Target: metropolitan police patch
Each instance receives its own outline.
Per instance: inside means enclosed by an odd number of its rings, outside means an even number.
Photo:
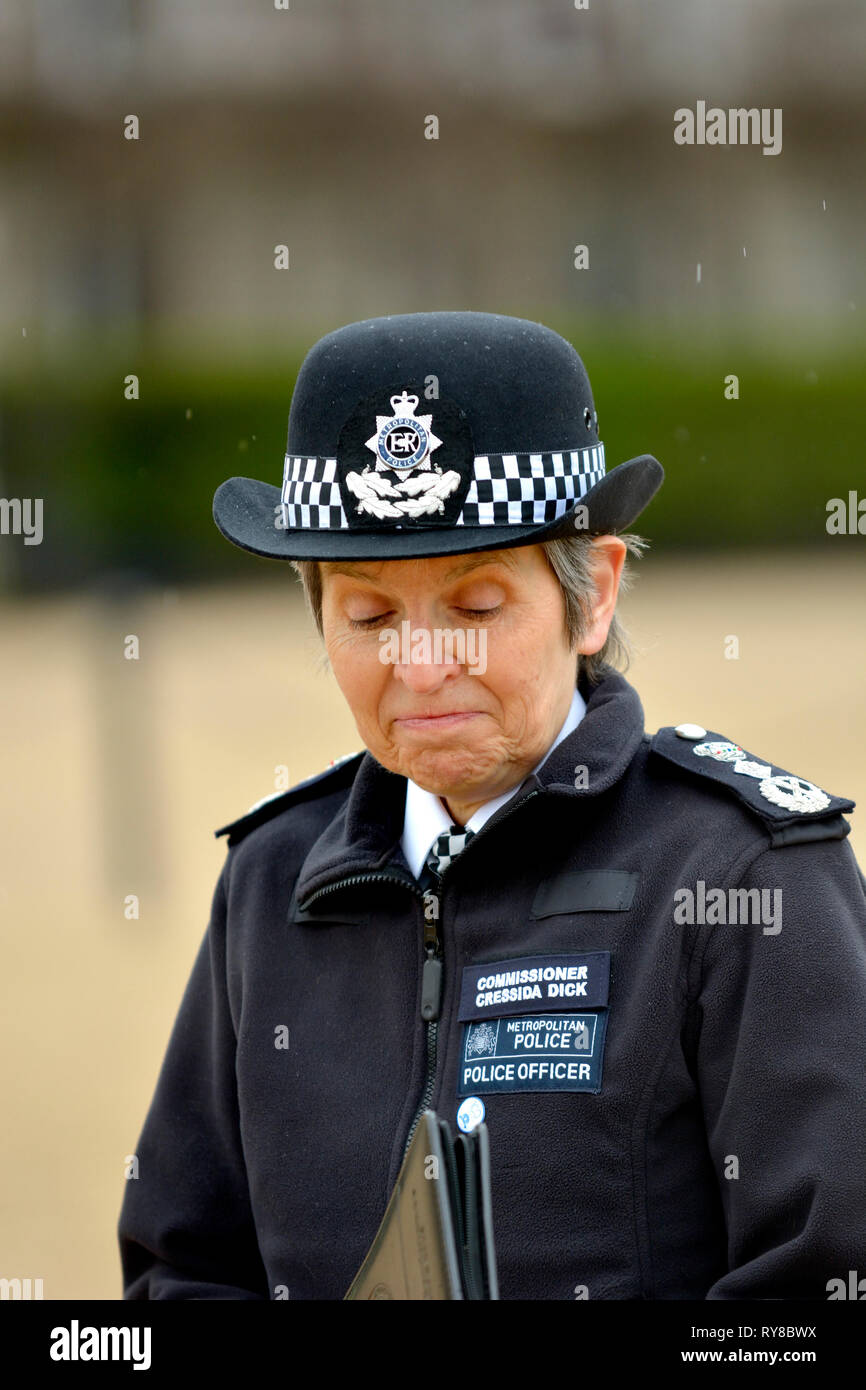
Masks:
[[[459,1015],[463,1023],[457,1095],[531,1091],[600,1092],[608,1012],[610,951],[597,951],[566,955],[529,957],[463,967]]]
[[[590,1013],[569,1013],[506,1017],[492,1021],[465,1025],[461,1050],[458,1095],[504,1092],[551,1091],[599,1093],[601,1087],[603,1054],[608,1015],[606,1009]]]

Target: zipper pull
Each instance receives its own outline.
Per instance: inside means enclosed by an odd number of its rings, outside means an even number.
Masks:
[[[426,955],[422,970],[421,1016],[427,1023],[439,1019],[442,988],[442,964],[439,952],[439,941],[436,925],[439,915],[439,897],[433,892],[429,890],[424,893],[424,943]]]
[[[422,976],[421,1016],[427,1022],[436,1021],[439,1017],[442,982],[442,961],[433,955],[428,955],[424,962]]]

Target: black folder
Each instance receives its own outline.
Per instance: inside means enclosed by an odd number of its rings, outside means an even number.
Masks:
[[[423,1112],[402,1165],[376,1237],[344,1298],[409,1300],[498,1299],[490,1188],[489,1135],[484,1123],[470,1132],[453,1135],[448,1124],[430,1110]]]

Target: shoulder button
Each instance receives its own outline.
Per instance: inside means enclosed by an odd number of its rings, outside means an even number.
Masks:
[[[696,740],[705,738],[707,734],[707,730],[698,724],[688,723],[683,723],[675,727],[675,733],[681,738],[691,740]]]

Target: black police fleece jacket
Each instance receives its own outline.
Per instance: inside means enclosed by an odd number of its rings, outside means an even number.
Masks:
[[[866,883],[846,839],[851,803],[772,769],[771,800],[754,755],[692,725],[645,735],[641,700],[623,676],[610,670],[597,686],[579,686],[589,705],[582,720],[444,871],[439,897],[425,899],[400,850],[406,783],[364,751],[260,805],[232,825],[208,927],[188,982],[136,1152],[139,1176],[126,1182],[118,1229],[125,1299],[342,1299],[374,1238],[418,1114],[431,1107],[452,1123],[465,1096],[481,1097],[489,1130],[494,1231],[502,1299],[822,1299],[853,1270],[866,1274]],[[430,956],[442,961],[438,1018],[421,1019],[422,966]]]

